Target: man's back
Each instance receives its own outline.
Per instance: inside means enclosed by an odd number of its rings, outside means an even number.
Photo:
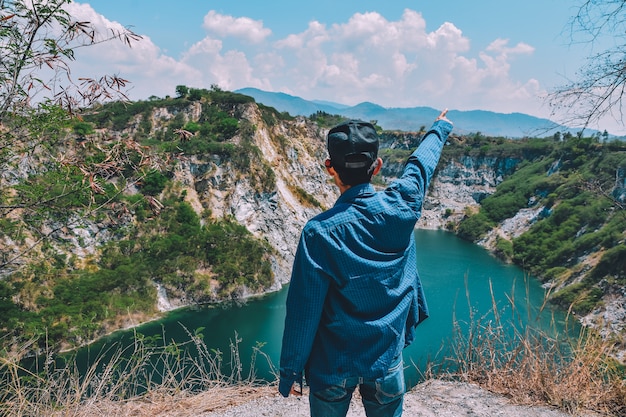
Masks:
[[[311,220],[304,229],[303,236],[312,258],[329,282],[326,297],[308,366],[315,368],[315,376],[307,375],[310,384],[329,384],[349,376],[375,378],[383,375],[393,359],[399,355],[404,345],[406,326],[412,327],[417,323],[418,284],[413,235],[413,230],[417,217],[395,189],[377,193],[370,184],[362,184],[351,188],[343,194],[333,208]]]
[[[313,391],[336,384],[348,376],[375,378],[384,375],[392,362],[414,338],[414,328],[428,313],[416,266],[416,252],[413,239],[413,229],[420,215],[425,193],[437,163],[444,142],[452,126],[444,121],[435,124],[418,149],[410,156],[402,176],[386,189],[377,193],[370,183],[359,184],[348,188],[341,194],[334,207],[310,220],[303,230],[295,258],[287,303],[287,315],[281,359],[281,371],[298,375],[298,370],[306,367],[308,383]]]
[[[425,194],[452,125],[445,117],[447,110],[438,117],[418,148],[410,155],[401,177],[384,190],[377,192],[370,183],[372,176],[380,172],[382,161],[378,156],[378,137],[373,124],[360,121],[349,121],[335,126],[327,135],[328,158],[324,164],[342,193],[334,207],[310,220],[302,232],[295,257],[287,301],[287,310],[280,363],[279,391],[284,397],[294,392],[294,385],[301,383],[304,369],[310,390],[309,398],[312,416],[346,416],[354,389],[358,387],[367,416],[401,416],[405,389],[402,350],[415,339],[415,327],[429,314],[417,270],[413,229],[420,216]]]

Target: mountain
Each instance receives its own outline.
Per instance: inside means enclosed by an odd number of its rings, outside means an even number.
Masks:
[[[253,88],[242,88],[235,92],[253,97],[257,102],[274,108],[281,112],[287,112],[292,115],[308,116],[319,111],[365,120],[376,120],[378,125],[387,130],[417,131],[423,126],[429,126],[441,111],[430,107],[396,108],[386,108],[374,103],[366,102],[351,106],[325,101],[309,101],[289,94],[269,92]],[[575,134],[577,130],[562,126],[549,120],[520,113],[507,114],[481,110],[464,111],[452,110],[447,114],[449,118],[454,121],[456,133],[462,134],[475,133],[479,132],[485,135],[511,138],[552,136],[555,132],[569,132]],[[587,134],[594,134],[590,130]]]

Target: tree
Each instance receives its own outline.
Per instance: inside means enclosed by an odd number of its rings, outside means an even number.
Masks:
[[[548,100],[554,114],[562,114],[563,122],[581,124],[586,127],[606,116],[611,116],[624,123],[624,111],[622,100],[626,92],[626,0],[586,0],[579,8],[577,13],[571,20],[572,35],[581,34],[587,37],[586,42],[593,43],[604,36],[609,36],[614,42],[612,47],[589,57],[587,63],[580,70],[577,78],[555,89],[549,96]]]
[[[75,49],[110,41],[120,41],[129,46],[141,37],[126,29],[101,33],[92,22],[76,20],[65,8],[72,0],[0,0],[0,165],[3,174],[0,178],[0,221],[4,225],[0,231],[5,232],[11,228],[5,226],[21,222],[17,230],[30,230],[36,238],[31,248],[44,241],[50,233],[41,233],[38,209],[45,208],[55,213],[68,214],[79,203],[91,204],[96,201],[95,194],[106,194],[98,173],[109,172],[103,161],[116,169],[128,165],[117,156],[125,157],[128,153],[122,145],[110,147],[109,153],[118,152],[115,160],[107,160],[108,155],[99,160],[76,160],[76,153],[55,146],[65,139],[67,131],[73,127],[79,135],[85,133],[86,125],[73,124],[71,120],[82,108],[102,101],[126,98],[124,91],[128,81],[114,75],[104,75],[97,79],[72,79],[70,64],[75,58]],[[7,255],[0,254],[0,271],[25,253]]]
[[[8,114],[19,112],[31,105],[35,98],[52,100],[71,112],[75,111],[79,106],[87,106],[104,99],[125,98],[124,91],[127,81],[115,75],[105,75],[98,79],[88,79],[72,80],[69,63],[75,59],[75,49],[113,40],[119,40],[128,45],[141,37],[127,29],[102,33],[90,22],[75,20],[64,8],[72,0],[0,0],[0,122],[4,121]],[[53,97],[45,97],[54,87]]]
[[[175,89],[175,93],[176,92],[178,98],[184,98],[188,95],[189,91],[189,89],[187,86],[183,85],[177,85]]]

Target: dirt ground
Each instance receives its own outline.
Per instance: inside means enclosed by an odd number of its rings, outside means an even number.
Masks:
[[[99,416],[134,417],[309,417],[309,405],[306,390],[304,396],[284,398],[278,394],[275,386],[266,386],[260,387],[244,386],[211,389],[195,395],[181,393],[177,396],[160,396],[156,394],[152,396],[126,402],[98,402],[83,404],[71,413],[66,411],[44,415],[55,417],[71,415],[75,417]],[[554,407],[515,404],[505,397],[491,393],[475,385],[457,382],[447,382],[439,380],[430,380],[417,386],[405,395],[403,417],[573,417],[608,417],[599,414],[578,412],[569,414]],[[347,416],[352,417],[366,417],[357,391]]]
[[[432,380],[419,385],[405,396],[403,416],[438,417],[520,417],[571,417],[572,415],[556,409],[543,406],[529,406],[512,404],[504,397],[493,394],[471,384],[446,382],[436,380]],[[195,415],[203,417],[309,417],[308,397],[290,397],[286,399],[275,394],[255,399],[235,406]],[[365,414],[359,398],[354,398],[347,417],[364,417]],[[592,416],[592,414],[574,414],[578,416]]]

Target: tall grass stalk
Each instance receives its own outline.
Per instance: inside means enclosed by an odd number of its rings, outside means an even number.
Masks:
[[[529,307],[525,324],[513,296],[509,297],[507,308],[512,309],[511,322],[504,321],[491,286],[492,309],[488,315],[477,317],[470,304],[469,323],[454,320],[454,332],[450,355],[441,367],[447,375],[460,380],[477,384],[491,391],[502,394],[519,403],[552,405],[573,414],[585,411],[592,411],[612,416],[626,415],[626,368],[611,356],[612,342],[601,337],[592,329],[583,327],[576,332],[569,328],[559,333],[556,329],[555,317],[551,314],[551,324],[548,329],[536,325],[539,314],[546,313],[544,304],[535,318]]]
[[[36,341],[25,343],[11,350],[0,352],[0,416],[69,416],[88,415],[95,412],[106,415],[102,407],[120,406],[134,400],[151,403],[151,399],[176,398],[187,397],[194,393],[221,388],[235,387],[244,390],[268,383],[257,379],[255,368],[257,358],[260,354],[269,361],[271,371],[276,372],[269,358],[261,352],[261,344],[253,349],[250,371],[246,373],[240,357],[239,346],[241,340],[237,334],[231,340],[228,354],[207,348],[199,331],[192,333],[187,331],[189,339],[183,343],[157,344],[154,340],[135,333],[132,343],[125,347],[115,344],[98,353],[96,358],[83,370],[74,356],[61,360],[50,352],[30,370],[25,367],[25,361],[36,345]]]

